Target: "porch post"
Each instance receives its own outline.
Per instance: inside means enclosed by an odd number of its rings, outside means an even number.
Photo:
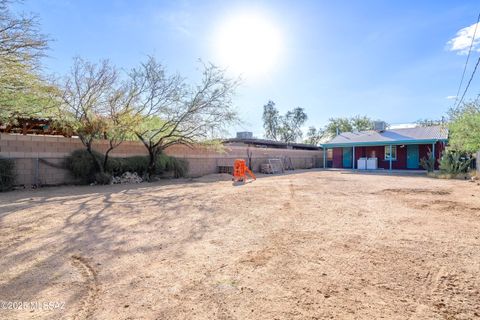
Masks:
[[[392,168],[392,146],[390,143],[389,148],[389,169],[391,172]]]
[[[434,160],[433,169],[434,171],[435,169],[435,158],[436,160],[435,151],[435,143],[432,143],[432,156]]]
[[[352,161],[352,169],[355,169],[355,146],[353,146],[353,150]]]
[[[328,150],[328,148],[327,150],[324,146],[323,151],[323,167],[325,170],[326,166],[326,154]]]

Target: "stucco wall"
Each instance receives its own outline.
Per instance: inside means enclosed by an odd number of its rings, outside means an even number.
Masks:
[[[16,168],[16,184],[21,185],[44,184],[52,185],[73,182],[67,171],[63,167],[64,160],[72,151],[84,148],[79,138],[71,138],[48,136],[0,134],[0,157],[11,158],[15,160]],[[247,149],[252,153],[252,167],[254,171],[258,171],[261,164],[270,158],[290,157],[295,168],[311,168],[323,165],[323,156],[322,151],[296,150],[246,147],[242,146],[235,146],[225,147],[220,151],[200,146],[193,148],[189,148],[185,146],[172,146],[164,152],[169,155],[184,159],[189,162],[189,175],[194,177],[217,172],[219,166],[233,165],[233,161],[238,158],[247,159]],[[114,157],[124,157],[138,155],[146,155],[146,148],[139,142],[124,142],[110,154]],[[94,144],[94,150],[105,151],[108,145],[107,141],[99,141]]]

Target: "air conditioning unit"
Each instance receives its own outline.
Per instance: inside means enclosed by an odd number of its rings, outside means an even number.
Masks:
[[[382,132],[386,130],[386,123],[383,121],[374,121],[374,125],[373,126],[375,131],[380,132]]]
[[[239,139],[252,139],[253,137],[253,133],[251,132],[237,132],[236,136],[238,140]]]

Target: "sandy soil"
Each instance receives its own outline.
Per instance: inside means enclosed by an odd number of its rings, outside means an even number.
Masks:
[[[330,318],[353,319],[471,319],[480,317],[480,186],[476,183],[426,178],[352,174],[328,171],[306,171],[282,176],[261,177],[256,182],[234,187],[230,181],[217,181],[213,178],[126,186],[60,187],[31,191],[19,191],[0,194],[0,319],[319,319]],[[37,307],[9,311],[7,301],[65,302],[49,309]]]

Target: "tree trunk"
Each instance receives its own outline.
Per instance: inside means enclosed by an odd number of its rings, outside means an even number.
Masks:
[[[157,148],[155,147],[150,147],[148,148],[149,156],[149,162],[145,175],[145,180],[150,181],[155,174],[156,168],[157,153],[158,155]]]
[[[87,147],[87,151],[91,156],[93,160],[95,167],[96,171],[103,174],[104,172],[102,164],[101,164],[99,159],[95,156],[91,148],[91,144],[88,144]]]
[[[107,166],[109,157],[109,153],[114,149],[111,147],[106,151],[104,158],[103,165],[103,170],[105,171],[107,170]]]

